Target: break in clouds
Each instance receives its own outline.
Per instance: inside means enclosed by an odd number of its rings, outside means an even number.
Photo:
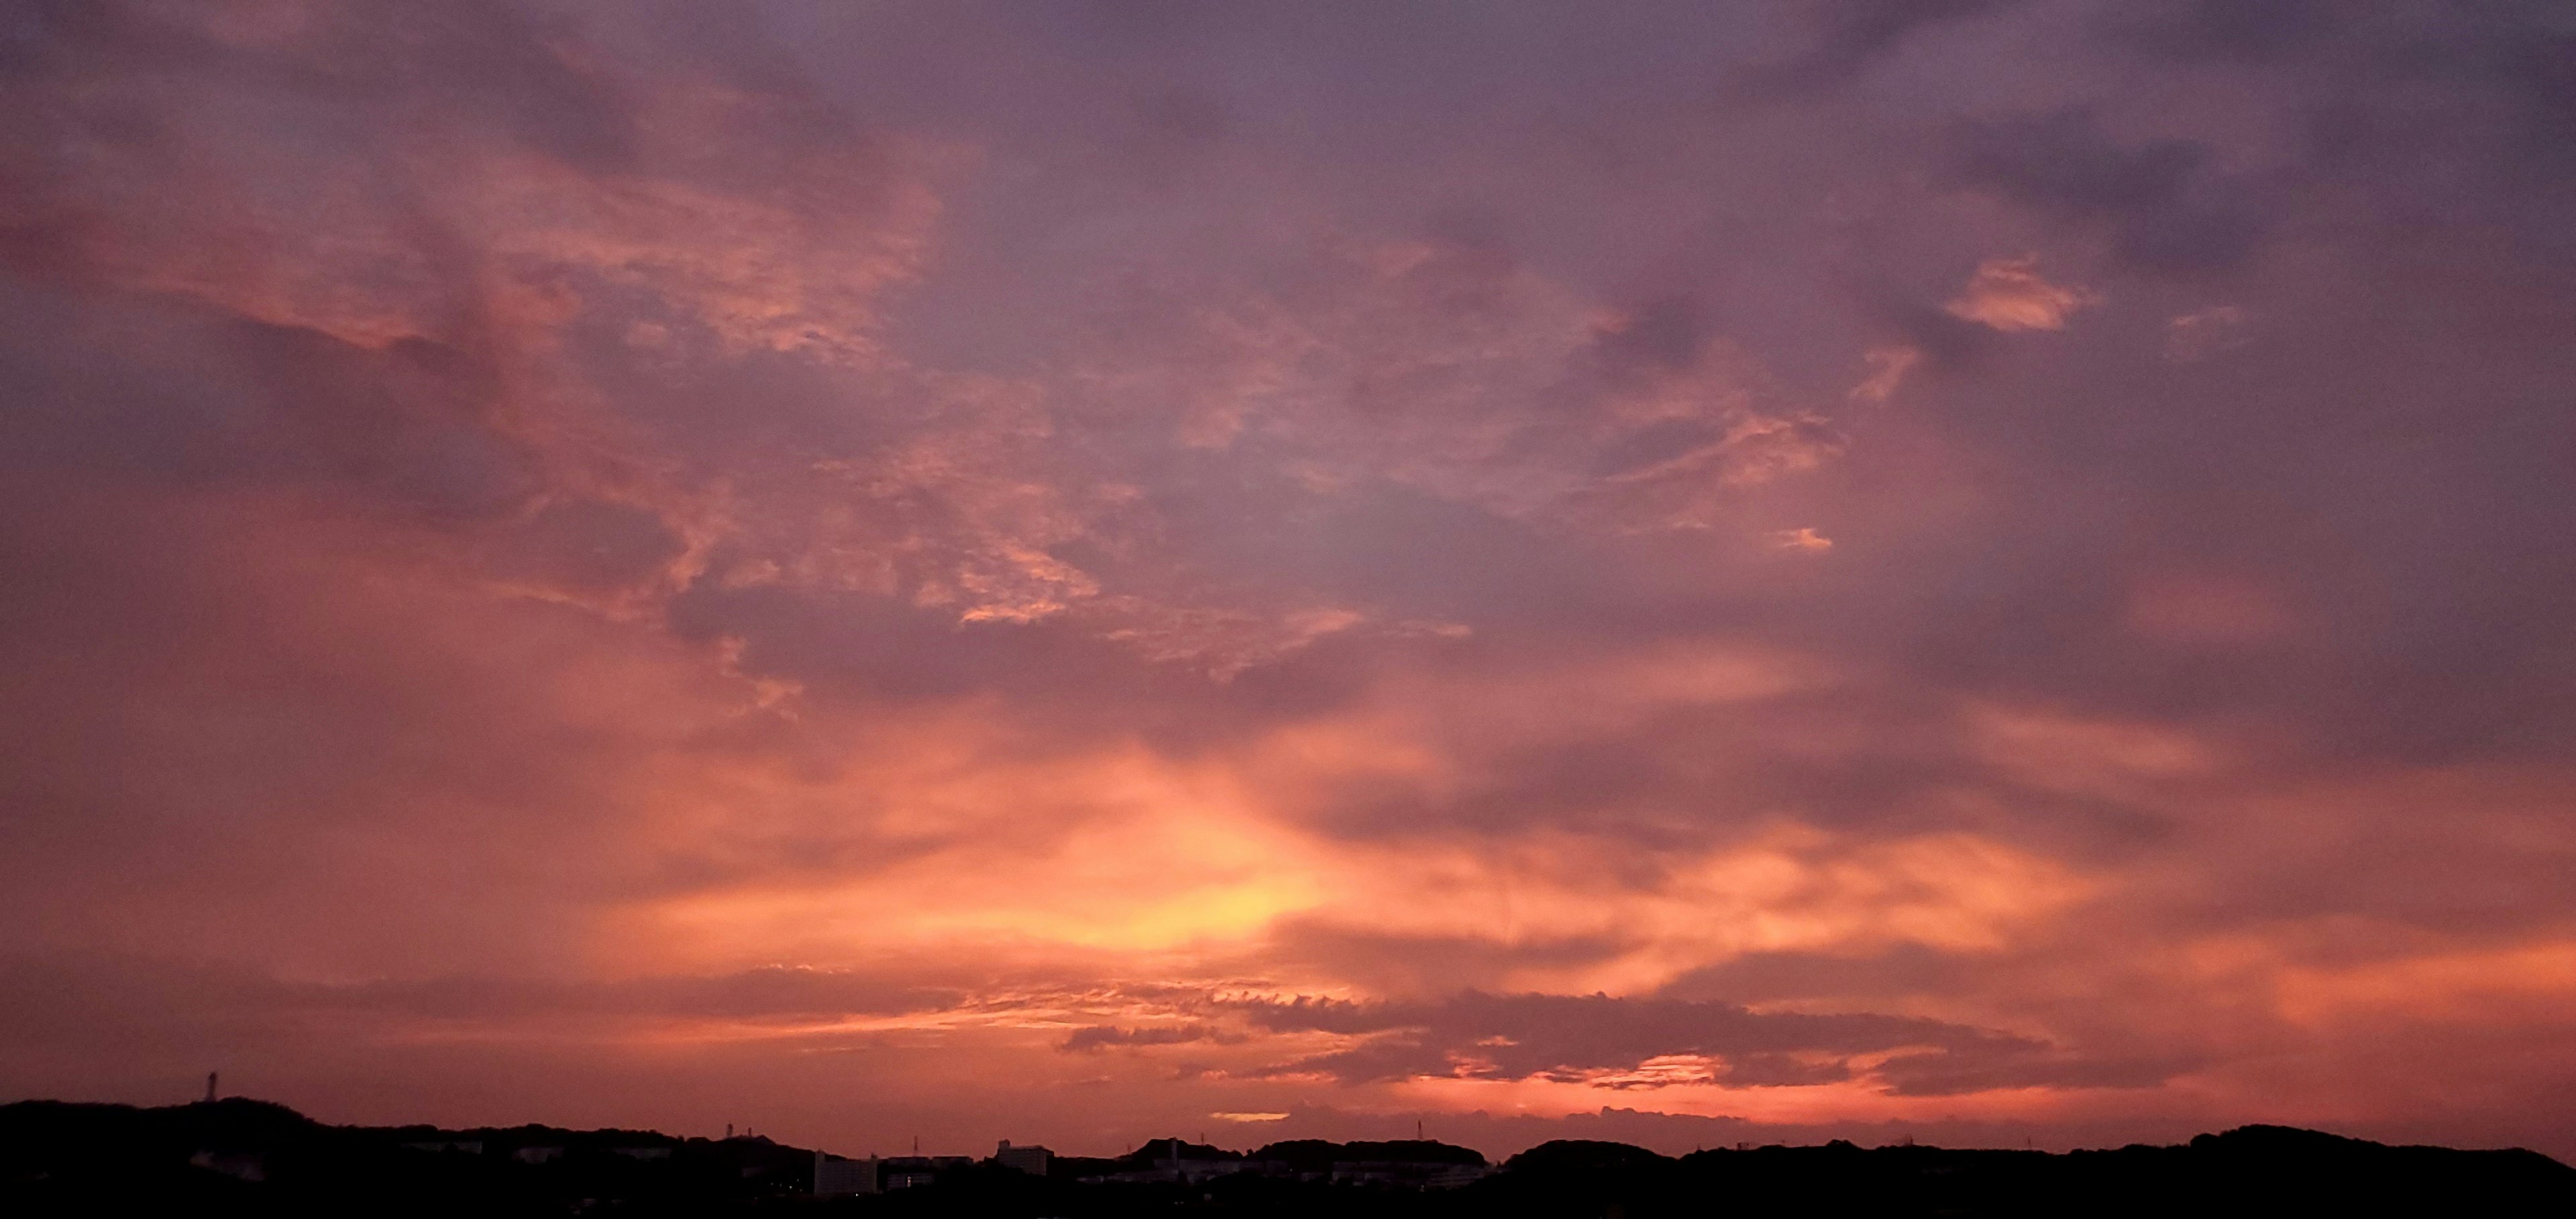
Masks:
[[[1600,1129],[1685,1145],[1715,1129],[1919,1127],[2065,1142],[2257,1120],[2568,1151],[2576,823],[2570,823],[2576,427],[2576,25],[2554,4],[1938,3],[1490,5],[239,3],[0,4],[0,716],[14,748],[0,781],[0,1090],[175,1100],[206,1070],[329,1119],[701,1126],[720,1113],[823,1146],[1035,1136],[1083,1152],[1230,1120],[1342,1138],[1435,1124],[1497,1144]]]

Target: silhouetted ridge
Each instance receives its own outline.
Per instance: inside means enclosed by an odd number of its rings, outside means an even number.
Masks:
[[[1173,1160],[1192,1161],[1238,1161],[1245,1158],[1244,1153],[1223,1149],[1210,1144],[1191,1142],[1176,1138],[1165,1138],[1150,1141],[1124,1156],[1117,1158],[1116,1163],[1140,1167]]]
[[[1589,1140],[1554,1140],[1531,1148],[1506,1160],[1505,1171],[1540,1174],[1632,1173],[1642,1171],[1659,1171],[1675,1163],[1671,1158],[1649,1150],[1621,1143]]]
[[[430,1126],[342,1127],[319,1124],[282,1105],[237,1098],[156,1109],[37,1101],[0,1106],[0,1215],[146,1213],[241,1215],[567,1215],[590,1199],[652,1200],[636,1214],[716,1214],[771,1200],[804,1200],[811,1188],[812,1153],[757,1139],[681,1139],[651,1131],[565,1129],[541,1126],[455,1130]]]
[[[1281,1141],[1266,1145],[1252,1153],[1250,1159],[1298,1165],[1328,1165],[1338,1162],[1370,1162],[1475,1165],[1487,1164],[1484,1154],[1473,1149],[1429,1140],[1362,1141],[1343,1143],[1309,1139]]]
[[[1830,1145],[1703,1151],[1676,1158],[1620,1143],[1564,1139],[1529,1148],[1493,1171],[1475,1150],[1424,1140],[1343,1143],[1289,1139],[1246,1153],[1181,1139],[1155,1139],[1118,1158],[1059,1157],[1044,1175],[966,1156],[897,1157],[869,1182],[884,1191],[816,1200],[817,1154],[760,1138],[681,1138],[651,1131],[505,1127],[330,1127],[271,1103],[231,1100],[154,1109],[39,1101],[0,1106],[0,1213],[12,1216],[128,1213],[249,1216],[394,1216],[735,1215],[756,1213],[1093,1219],[1149,1214],[1542,1219],[1871,1216],[2564,1216],[2576,1214],[2576,1170],[2536,1153],[2387,1145],[2293,1128],[2255,1125],[2197,1137],[2188,1144],[2067,1153]]]

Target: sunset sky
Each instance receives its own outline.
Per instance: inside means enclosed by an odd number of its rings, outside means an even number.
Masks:
[[[2576,10],[2562,3],[1898,0],[1726,3],[5,1],[0,23],[0,1096],[174,1103],[223,1084],[333,1121],[615,1125],[710,1135],[729,1122],[835,1152],[988,1151],[996,1138],[1108,1154],[1147,1138],[1442,1137],[1500,1155],[1551,1137],[1613,1137],[1673,1151],[1750,1140],[2097,1146],[2260,1122],[2576,1156]]]

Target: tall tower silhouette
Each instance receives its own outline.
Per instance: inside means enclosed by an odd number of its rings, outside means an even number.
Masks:
[[[214,1102],[217,1098],[218,1073],[210,1071],[207,1079],[205,1100],[208,1104]]]

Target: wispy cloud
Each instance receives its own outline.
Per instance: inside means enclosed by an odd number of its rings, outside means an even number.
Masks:
[[[1981,263],[1959,295],[1943,305],[1947,313],[2003,332],[2061,330],[2072,313],[2098,303],[2100,298],[2089,290],[2050,283],[2038,274],[2036,255],[2013,259],[1991,259]]]

